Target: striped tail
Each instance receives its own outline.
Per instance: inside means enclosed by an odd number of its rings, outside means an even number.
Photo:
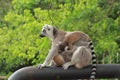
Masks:
[[[94,47],[93,46],[92,41],[90,41],[89,46],[92,52],[92,69],[91,73],[90,80],[95,80],[96,72],[96,56],[94,51]]]

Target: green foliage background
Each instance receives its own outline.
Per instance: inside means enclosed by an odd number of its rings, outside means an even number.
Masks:
[[[120,63],[120,0],[0,0],[0,74],[7,74],[16,70],[22,67],[32,65],[36,65],[43,62],[47,54],[51,44],[50,40],[46,38],[41,39],[39,36],[41,29],[44,24],[50,24],[55,26],[60,29],[67,31],[72,31],[76,30],[83,31],[88,34],[89,34],[93,41],[95,46],[95,50],[97,57],[98,63],[107,64],[105,63],[109,64],[116,63],[114,64]]]

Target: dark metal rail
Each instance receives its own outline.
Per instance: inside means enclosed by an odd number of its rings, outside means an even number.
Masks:
[[[18,70],[11,75],[8,79],[9,80],[64,80],[79,79],[89,79],[91,70],[91,66],[86,67],[82,69],[77,69],[73,67],[68,68],[70,69],[64,70],[63,68],[59,67],[46,67],[42,69],[41,70],[36,67],[32,66],[28,66],[30,67],[25,67]],[[120,78],[120,64],[98,64],[97,67],[97,71],[96,78]]]

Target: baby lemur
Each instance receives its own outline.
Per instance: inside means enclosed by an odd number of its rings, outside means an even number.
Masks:
[[[85,41],[86,42],[90,41],[90,37],[86,34],[82,32],[78,31],[75,31],[71,33],[72,34],[67,35],[63,41],[63,43],[62,41],[59,45],[59,48],[60,52],[67,51],[68,50],[72,50],[73,48],[73,46],[72,46],[75,42],[80,41],[80,45],[85,45]]]

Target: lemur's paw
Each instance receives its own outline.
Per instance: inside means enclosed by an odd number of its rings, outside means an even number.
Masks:
[[[46,66],[42,64],[39,64],[38,67],[38,69],[41,69]]]
[[[63,64],[64,71],[65,70],[69,68],[69,64],[67,63]]]

